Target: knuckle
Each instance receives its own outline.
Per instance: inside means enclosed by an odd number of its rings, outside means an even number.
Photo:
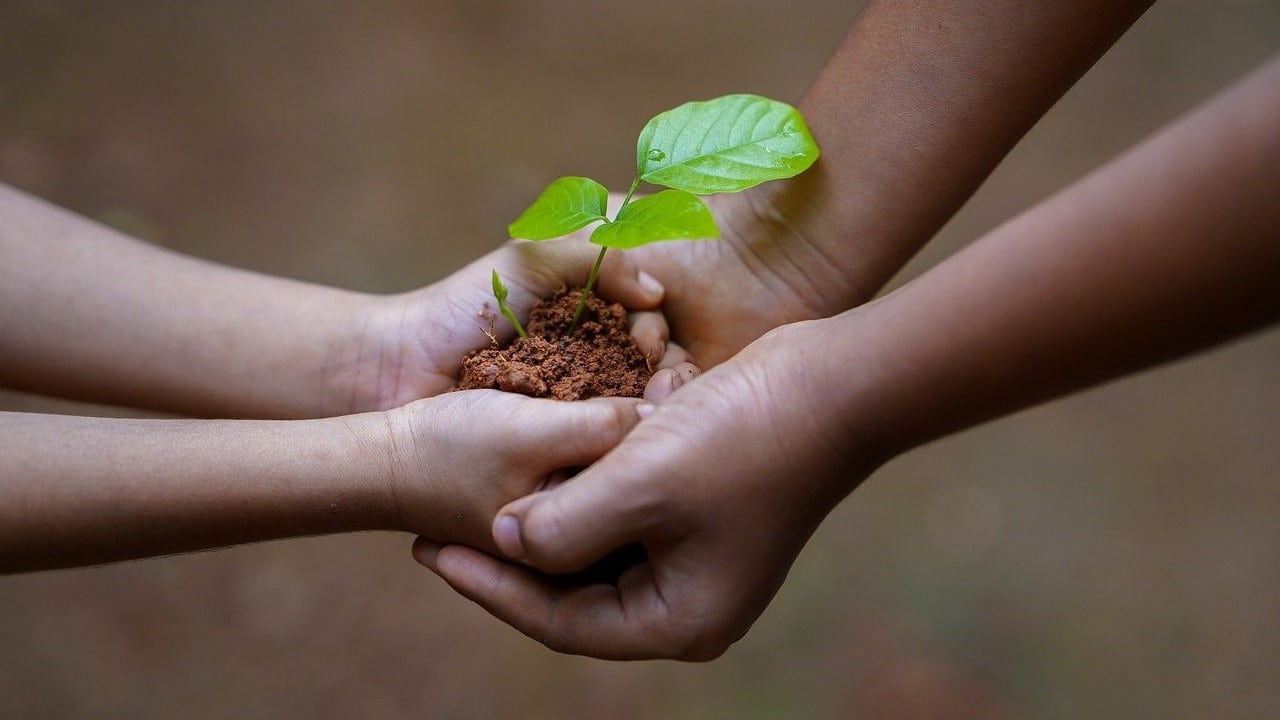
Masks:
[[[718,659],[726,652],[736,639],[732,633],[728,633],[718,629],[714,629],[702,633],[691,638],[683,644],[676,659],[691,662],[708,662]]]
[[[608,419],[603,424],[609,438],[619,440],[628,433],[635,424],[638,418],[634,402],[630,400],[617,400],[609,404]]]
[[[523,531],[522,541],[529,561],[541,570],[548,572],[564,572],[568,570],[564,565],[561,550],[563,549],[567,526],[563,513],[555,503],[548,502],[540,504],[529,510],[522,523]]]
[[[604,450],[618,442],[634,425],[633,419],[636,415],[633,401],[612,398],[593,401],[591,411],[579,414],[575,421],[576,436],[587,442],[591,450]]]

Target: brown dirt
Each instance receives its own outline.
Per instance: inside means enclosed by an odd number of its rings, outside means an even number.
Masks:
[[[562,287],[550,298],[535,305],[526,326],[528,337],[515,339],[506,345],[475,352],[464,358],[459,390],[493,388],[538,397],[547,397],[562,400],[580,400],[600,396],[621,396],[640,397],[653,371],[630,335],[625,308],[615,303],[606,303],[593,293],[589,299],[580,324],[571,336],[567,334],[581,290]]]

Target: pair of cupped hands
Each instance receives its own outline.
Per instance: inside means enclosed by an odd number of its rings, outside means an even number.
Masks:
[[[476,311],[492,303],[488,277],[495,268],[510,288],[509,304],[520,315],[560,285],[583,285],[598,250],[580,235],[543,243],[513,241],[432,286],[382,300],[366,326],[358,362],[339,363],[331,378],[346,378],[347,411],[390,407],[396,448],[410,448],[391,469],[400,528],[452,528],[415,541],[414,558],[490,613],[555,650],[615,659],[666,658],[705,660],[717,657],[742,636],[771,600],[805,541],[850,485],[830,480],[871,470],[833,423],[824,420],[825,391],[803,370],[824,339],[821,318],[831,312],[796,260],[804,245],[757,244],[721,217],[722,240],[662,243],[606,257],[597,291],[629,308],[636,343],[659,367],[643,399],[601,398],[568,404],[487,390],[450,393],[464,353],[489,343]],[[566,580],[621,548],[642,546],[646,557],[609,583]],[[411,499],[415,477],[453,477],[432,495],[449,500],[417,508]],[[500,320],[499,336],[513,332]]]

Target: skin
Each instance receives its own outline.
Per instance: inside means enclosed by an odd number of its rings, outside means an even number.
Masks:
[[[124,420],[0,412],[0,546],[0,572],[19,572],[94,564],[287,537],[368,530],[397,530],[493,549],[488,530],[490,518],[503,504],[546,486],[573,468],[591,463],[613,447],[654,406],[638,399],[604,398],[569,404],[488,390],[445,394],[388,411],[314,420]]]
[[[496,267],[510,288],[510,304],[520,314],[559,285],[585,282],[595,247],[577,242],[509,243],[432,286],[392,297],[361,294],[219,266],[149,245],[0,185],[0,385],[34,392],[194,415],[271,418],[275,420],[122,420],[0,412],[0,573],[85,565],[300,535],[381,529],[398,530],[493,550],[488,521],[504,503],[555,482],[605,454],[652,404],[620,400],[567,404],[484,391],[435,396],[453,387],[465,353],[491,344],[478,310],[493,306],[489,275]],[[633,309],[633,332],[643,352],[663,367],[652,379],[645,396],[658,403],[697,372],[677,346],[667,347],[667,323],[654,309],[664,289],[617,253],[602,267],[598,292]],[[493,328],[500,340],[514,332],[504,321]]]
[[[1234,338],[1280,320],[1280,201],[1280,62],[1277,58],[1216,99],[1095,173],[1010,221],[892,295],[833,317],[778,328],[679,391],[601,461],[561,487],[515,501],[494,520],[494,539],[513,564],[467,548],[419,541],[415,555],[458,590],[513,626],[558,650],[610,658],[714,659],[745,633],[772,598],[803,544],[832,507],[886,460],[930,440],[1021,408]],[[580,569],[614,548],[639,541],[649,556],[616,583],[565,587],[528,568],[559,574]]]
[[[687,344],[701,363],[718,364],[777,324],[823,316],[867,300],[956,209],[1020,136],[1147,6],[1142,2],[1007,2],[931,4],[873,2],[800,105],[824,150],[824,160],[800,179],[716,201],[723,242],[657,245],[627,254],[611,253],[602,270],[600,293],[637,310],[653,309],[662,299],[677,340]],[[519,314],[561,282],[581,283],[594,255],[587,243],[511,244],[439,284],[403,295],[376,297],[220,267],[148,246],[4,187],[0,190],[0,366],[0,384],[17,389],[198,416],[310,418],[385,410],[440,392],[453,383],[462,353],[488,343],[473,313],[489,300],[489,270],[496,267],[511,290],[511,303]],[[651,384],[651,398],[671,393],[691,372],[678,345],[661,355],[668,328],[661,316],[637,316],[636,339],[667,367]]]
[[[496,310],[490,283],[490,270],[497,269],[510,289],[509,304],[526,319],[530,306],[560,285],[584,284],[595,256],[595,246],[573,240],[507,244],[435,284],[412,292],[387,296],[358,293],[222,266],[152,246],[7,187],[0,188],[0,333],[0,386],[37,393],[205,417],[312,418],[384,410],[446,391],[454,385],[465,353],[491,344],[480,309]],[[612,253],[600,270],[599,293],[637,312],[634,333],[642,351],[667,368],[686,358],[679,348],[666,354],[667,325],[655,309],[663,297],[663,286],[638,270],[625,253]],[[499,339],[511,338],[514,330],[500,318],[493,328]]]
[[[798,105],[823,152],[813,168],[790,181],[765,184],[740,194],[708,198],[724,238],[715,242],[661,243],[627,252],[639,265],[668,288],[662,308],[674,337],[704,369],[724,361],[769,330],[789,322],[826,317],[869,301],[952,216],[1025,133],[1152,3],[1148,1],[1074,0],[1028,3],[1019,1],[922,3],[871,1]]]

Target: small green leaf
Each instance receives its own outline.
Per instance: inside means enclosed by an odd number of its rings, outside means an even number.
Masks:
[[[533,240],[543,240],[555,238],[568,234],[596,221],[607,220],[605,216],[608,192],[604,186],[593,180],[582,177],[562,177],[552,182],[533,203],[508,228],[511,237]]]
[[[514,313],[506,303],[508,295],[508,289],[502,281],[495,269],[492,272],[492,287],[493,293],[497,301],[500,314],[509,320],[520,337],[527,337],[526,332]]]
[[[591,242],[609,248],[628,249],[663,240],[716,238],[719,233],[709,209],[697,196],[681,190],[666,190],[653,195],[636,200],[623,207],[614,222],[599,226],[592,233]]]
[[[637,168],[639,176],[647,182],[700,194],[740,191],[766,181],[795,176],[810,167],[819,155],[819,150],[800,112],[788,104],[755,95],[736,94],[701,102],[690,102],[657,115],[642,129],[637,146]]]
[[[495,268],[492,272],[492,289],[495,297],[499,303],[504,302],[508,296],[508,290],[501,280]]]

